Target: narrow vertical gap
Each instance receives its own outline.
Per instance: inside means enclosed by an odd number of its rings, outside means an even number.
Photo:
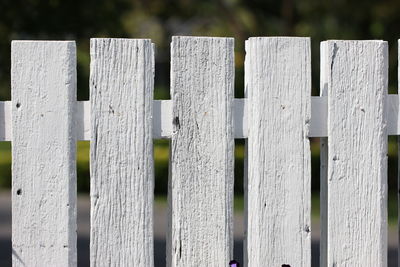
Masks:
[[[312,267],[320,266],[319,258],[320,258],[321,232],[321,199],[320,194],[321,190],[320,159],[320,138],[310,138],[311,156],[311,234],[312,242],[311,247]]]
[[[388,267],[397,266],[398,254],[397,250],[399,242],[398,237],[398,174],[398,151],[397,136],[389,136],[388,139],[388,202],[387,201],[388,207]]]
[[[154,263],[155,267],[162,267],[166,266],[166,238],[168,219],[168,205],[167,201],[168,185],[169,161],[169,147],[170,145],[169,140],[164,139],[162,140],[154,140],[154,157],[155,191],[153,221],[154,249]]]
[[[90,141],[77,141],[76,154],[77,186],[77,198],[76,203],[77,211],[77,267],[90,267]],[[90,73],[90,40],[77,42],[76,53],[77,67],[77,90],[76,95],[77,101],[89,101],[90,87],[88,84]]]
[[[78,141],[77,144],[76,156],[77,180],[77,218],[77,262],[78,267],[89,267],[90,251],[89,245],[90,235],[90,199],[89,195],[90,189],[90,174],[89,167],[90,141]]]
[[[318,232],[314,233],[315,235],[319,235],[319,246],[316,250],[315,255],[319,255],[319,257],[316,257],[314,266],[319,266],[323,267],[327,266],[328,235],[327,229],[328,227],[328,169],[328,138],[324,137],[319,139],[319,163],[315,168],[315,172],[319,173],[314,181],[319,183],[319,194],[317,194],[319,197],[319,205],[318,209],[319,215],[318,217],[320,221]]]
[[[244,168],[245,146],[245,139],[235,139],[235,148],[234,185],[234,246],[233,259],[239,262],[243,267],[243,246],[245,226],[244,221]]]
[[[0,266],[11,266],[12,255],[11,250],[12,245],[11,242],[12,221],[11,218],[12,214],[11,213],[12,206],[11,205],[11,190],[10,192],[11,184],[11,142],[0,142]]]

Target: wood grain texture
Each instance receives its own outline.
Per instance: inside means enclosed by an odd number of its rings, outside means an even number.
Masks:
[[[12,41],[12,65],[11,69],[12,89],[12,158],[12,258],[13,266],[76,266],[76,176],[75,153],[76,141],[73,116],[76,98],[76,61],[75,42],[23,41]]]
[[[310,150],[308,136],[311,113],[311,67],[310,38],[293,38],[289,37],[267,38],[256,37],[249,39],[246,43],[245,74],[245,92],[248,99],[248,126],[247,153],[247,166],[248,170],[246,200],[247,214],[246,221],[247,229],[245,247],[245,266],[281,266],[285,264],[292,266],[311,266],[311,238],[310,207],[311,203],[310,186],[311,179]]]
[[[388,74],[388,44],[383,41],[325,41],[327,57],[325,70],[327,70],[328,119],[327,194],[327,261],[326,266],[387,266],[387,154],[386,105]]]
[[[154,54],[152,45],[150,40],[130,39],[91,39],[91,60],[90,89],[91,113],[91,157],[90,161],[91,171],[91,230],[90,253],[91,266],[153,266],[153,200],[154,184],[152,126],[152,107],[154,83]]]
[[[171,96],[173,103],[173,120],[174,124],[171,145],[169,192],[169,223],[167,243],[167,266],[226,266],[232,257],[233,237],[233,193],[234,143],[232,109],[234,82],[234,43],[232,38],[178,37],[174,37],[172,41],[171,54]]]
[[[153,100],[153,139],[170,139],[173,131],[172,104],[172,100]],[[327,137],[327,96],[311,96],[311,120],[310,124],[309,137]],[[248,137],[247,112],[247,98],[236,98],[233,102],[234,138],[240,139]],[[76,109],[76,123],[77,139],[89,141],[91,137],[90,130],[90,101],[78,101]],[[400,127],[399,96],[396,94],[389,94],[387,97],[387,102],[386,106],[388,115],[387,120],[387,129],[388,135],[400,135]],[[11,111],[12,101],[0,101],[0,141],[11,141],[12,132],[11,125]]]

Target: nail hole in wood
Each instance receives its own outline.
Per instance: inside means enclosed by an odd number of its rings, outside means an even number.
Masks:
[[[173,123],[179,130],[180,128],[180,124],[179,117],[178,116],[174,118]]]

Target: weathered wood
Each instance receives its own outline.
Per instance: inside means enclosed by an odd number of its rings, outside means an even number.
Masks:
[[[76,101],[76,61],[75,42],[23,41],[12,41],[12,65],[11,69],[12,89],[12,158],[12,258],[13,266],[76,266],[76,176],[75,153],[76,141],[73,115]]]
[[[387,152],[386,107],[388,72],[388,44],[383,41],[328,41],[323,43],[327,56],[325,63],[328,103],[328,120],[327,191],[327,262],[322,266],[387,266]]]
[[[172,106],[172,100],[153,100],[153,139],[170,139],[173,131]],[[309,137],[326,137],[327,133],[327,96],[311,96],[311,117]],[[234,138],[248,138],[247,113],[247,98],[239,98],[233,101],[233,116]],[[90,141],[90,101],[77,101],[76,120],[76,128],[78,140]],[[400,135],[399,98],[397,94],[391,94],[387,96],[387,111],[388,115],[387,122],[387,129],[388,135]],[[0,101],[0,141],[11,141],[11,101]]]
[[[311,65],[310,38],[277,38],[250,38],[246,43],[245,76],[245,93],[248,99],[248,120],[247,161],[248,165],[247,190],[247,228],[245,252],[245,266],[281,266],[285,264],[292,266],[311,266],[311,238],[310,207],[311,203],[310,186],[311,179],[310,150],[308,136],[311,113]]]
[[[232,257],[233,237],[233,193],[234,143],[232,110],[234,77],[234,43],[232,38],[178,37],[173,37],[171,52],[171,96],[173,103],[173,119],[174,125],[171,146],[169,192],[169,223],[167,245],[167,266],[226,266]]]
[[[91,106],[91,146],[90,150],[91,190],[91,230],[90,253],[91,266],[153,266],[153,197],[154,185],[152,129],[152,106],[154,83],[154,54],[152,45],[150,40],[128,39],[91,39],[91,51],[90,98]]]

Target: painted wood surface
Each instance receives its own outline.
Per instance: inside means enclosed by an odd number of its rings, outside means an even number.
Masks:
[[[153,100],[153,139],[170,139],[173,131],[172,104],[172,100]],[[311,119],[310,124],[309,137],[327,137],[327,96],[311,96]],[[233,117],[234,137],[240,139],[248,137],[248,131],[247,98],[238,98],[233,100]],[[77,101],[76,117],[76,128],[78,140],[84,140],[89,141],[91,137],[90,130],[90,101]],[[387,96],[386,106],[388,115],[387,120],[387,131],[388,135],[400,135],[400,121],[399,98],[397,94],[391,94]],[[0,141],[11,141],[12,136],[11,121],[11,111],[12,101],[0,101]]]
[[[152,130],[152,106],[154,83],[154,54],[151,41],[142,39],[92,39],[90,51],[91,57],[90,91],[91,111],[91,145],[90,149],[91,183],[91,229],[90,256],[91,266],[153,266],[153,202],[154,180]]]
[[[229,38],[181,37],[173,37],[171,51],[171,96],[173,103],[173,121],[174,125],[171,144],[169,192],[169,222],[167,244],[167,266],[226,266],[232,257],[233,239],[233,223],[234,143],[232,106],[234,90],[234,40]]]
[[[387,266],[387,155],[386,106],[388,75],[388,44],[383,41],[328,41],[323,43],[327,57],[325,64],[328,101],[328,119],[327,192],[327,263],[322,266]]]
[[[0,141],[11,141],[12,137],[12,117],[11,113],[12,107],[12,101],[0,101]]]
[[[76,175],[75,154],[76,141],[73,116],[76,98],[76,55],[75,42],[71,41],[60,42],[38,41],[12,41],[12,52],[11,82],[12,90],[12,158],[12,258],[13,266],[76,266]]]
[[[310,187],[311,180],[310,149],[308,135],[311,116],[311,71],[310,38],[277,38],[250,38],[246,43],[245,76],[245,93],[248,99],[248,120],[247,161],[248,174],[247,181],[247,230],[245,247],[245,266],[281,266],[285,264],[292,266],[311,266],[311,234],[310,211],[311,200]]]

